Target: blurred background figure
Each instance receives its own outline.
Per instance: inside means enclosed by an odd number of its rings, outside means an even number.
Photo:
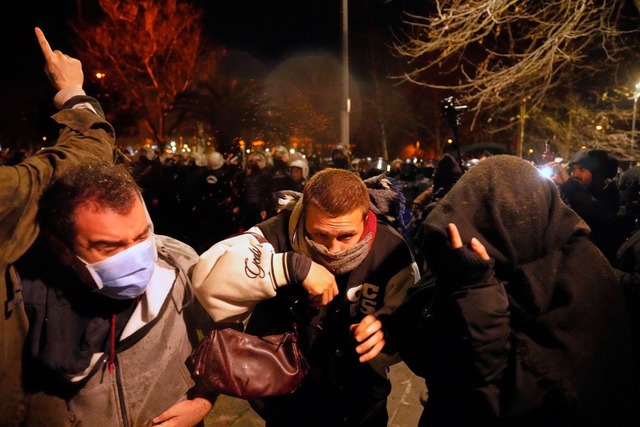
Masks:
[[[272,163],[270,171],[271,175],[271,187],[273,191],[291,190],[293,186],[293,182],[291,178],[290,169],[290,158],[289,151],[283,145],[278,145],[271,150]]]
[[[335,168],[346,169],[351,170],[351,154],[350,150],[346,147],[342,145],[336,145],[331,152],[331,162],[330,166]]]
[[[396,178],[399,186],[404,196],[406,205],[410,209],[405,209],[403,216],[403,222],[408,225],[412,219],[412,212],[410,208],[413,204],[414,201],[419,195],[430,187],[429,182],[420,172],[420,169],[414,161],[416,159],[406,159],[399,165],[398,174]],[[407,238],[408,228],[404,234]]]
[[[627,170],[621,175],[618,183],[620,194],[620,205],[617,216],[617,223],[623,239],[630,237],[639,228],[640,212],[640,167],[636,166]]]
[[[426,271],[426,264],[420,250],[420,244],[422,237],[420,233],[422,224],[436,204],[443,198],[460,178],[463,172],[458,161],[451,154],[444,154],[437,164],[433,173],[433,184],[423,191],[413,199],[410,210],[411,216],[407,225],[407,234],[406,238],[410,243],[418,264],[421,268],[421,272]]]
[[[395,158],[397,159],[392,160],[390,164],[389,176],[393,177],[394,178],[398,177],[400,174],[400,167],[403,163],[403,160],[399,158]]]
[[[194,232],[187,240],[199,254],[219,241],[240,231],[239,204],[240,196],[237,184],[237,175],[232,167],[227,164],[222,154],[216,151],[206,154],[207,166],[199,171],[194,184],[195,202],[193,209],[193,216]]]
[[[614,179],[617,173],[618,163],[616,159],[609,155],[606,151],[593,149],[583,149],[574,154],[569,162],[569,169],[565,170],[558,162],[551,165],[559,171],[551,179],[557,184],[562,198],[591,228],[590,236],[592,240],[610,261],[614,261],[616,251],[622,242],[620,232],[617,228],[616,219],[620,205],[620,195],[618,187]]]
[[[636,373],[636,389],[640,391],[640,233],[638,221],[640,217],[640,167],[635,166],[625,171],[620,178],[619,183],[621,203],[617,219],[618,226],[624,241],[618,249],[613,264],[623,289],[629,310],[632,329],[632,340]]]
[[[389,165],[387,161],[381,157],[375,159],[370,161],[366,170],[362,170],[362,160],[361,163],[361,168],[362,172],[361,176],[364,180],[384,173],[385,175],[389,170]]]
[[[304,158],[301,157],[294,160],[290,164],[290,171],[291,179],[293,183],[291,190],[301,192],[306,182],[309,177],[309,168],[308,161]]]
[[[242,186],[240,206],[243,230],[246,230],[258,223],[264,220],[273,213],[275,213],[275,207],[272,198],[272,185],[270,172],[267,168],[267,160],[265,154],[258,152],[254,152],[248,157]]]

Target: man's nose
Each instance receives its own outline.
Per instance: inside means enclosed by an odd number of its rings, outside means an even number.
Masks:
[[[331,254],[332,253],[339,252],[341,249],[341,247],[339,242],[336,238],[335,240],[331,240],[328,244],[327,248]]]

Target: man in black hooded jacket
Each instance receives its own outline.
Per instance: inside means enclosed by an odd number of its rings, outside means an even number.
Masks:
[[[468,171],[434,209],[423,225],[424,237],[422,248],[432,273],[436,276],[435,297],[426,307],[429,315],[421,318],[423,310],[416,310],[415,321],[403,321],[398,329],[414,336],[412,341],[424,341],[426,350],[416,369],[425,377],[429,393],[420,426],[566,426],[637,425],[637,396],[633,394],[629,326],[622,293],[611,266],[588,238],[589,229],[583,220],[562,202],[554,185],[527,162],[512,156],[495,156],[481,162]],[[415,346],[408,341],[400,350],[403,357],[414,352]],[[516,183],[512,176],[522,177]]]

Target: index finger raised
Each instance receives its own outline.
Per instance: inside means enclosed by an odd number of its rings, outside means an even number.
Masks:
[[[43,53],[46,59],[53,55],[53,52],[44,34],[40,28],[36,27],[35,29],[35,33],[40,46]]]

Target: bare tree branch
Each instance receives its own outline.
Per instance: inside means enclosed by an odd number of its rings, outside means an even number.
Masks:
[[[190,82],[201,42],[200,12],[188,3],[176,0],[144,0],[133,2],[122,0],[99,0],[99,4],[104,12],[104,19],[96,23],[89,23],[74,29],[83,43],[80,56],[85,65],[106,72],[105,87],[117,94],[122,101],[121,107],[135,111],[143,118],[143,124],[159,143],[164,143],[172,130],[165,120],[177,95],[186,89]]]
[[[615,57],[615,39],[621,32],[611,23],[618,12],[619,2],[604,2],[597,6],[595,2],[584,0],[518,1],[509,0],[436,0],[437,12],[434,16],[424,17],[410,15],[406,22],[412,30],[412,37],[404,42],[395,44],[396,53],[416,60],[426,56],[427,62],[406,72],[403,77],[410,82],[435,88],[452,89],[465,94],[468,102],[489,106],[512,107],[513,93],[531,97],[534,105],[557,82],[563,69],[594,65],[587,62],[587,50],[597,44],[610,59]],[[441,83],[437,73],[427,73],[434,68],[451,62],[460,68],[461,76],[458,81]]]
[[[528,120],[539,120],[535,125],[528,122],[527,126],[538,130],[541,136],[550,136],[550,129],[560,132],[568,126],[566,121],[570,119],[582,125],[594,119],[594,111],[581,107],[579,115],[577,105],[585,105],[586,90],[578,85],[598,86],[604,78],[617,79],[621,71],[620,64],[636,55],[627,39],[637,36],[637,25],[622,25],[629,18],[623,12],[628,4],[623,0],[543,0],[436,0],[432,12],[424,16],[407,13],[405,33],[395,39],[394,49],[397,54],[409,59],[408,68],[398,79],[422,86],[456,92],[474,112],[471,130],[488,117],[494,118],[490,132],[499,132],[513,127],[519,122],[513,121],[522,102],[526,102]],[[621,138],[617,128],[611,127],[612,147],[618,149]],[[604,133],[579,135],[575,133],[573,137],[588,138],[596,144]],[[556,123],[550,124],[548,115],[554,113]],[[564,140],[566,149],[575,142]],[[546,123],[548,130],[542,129],[541,123]]]

